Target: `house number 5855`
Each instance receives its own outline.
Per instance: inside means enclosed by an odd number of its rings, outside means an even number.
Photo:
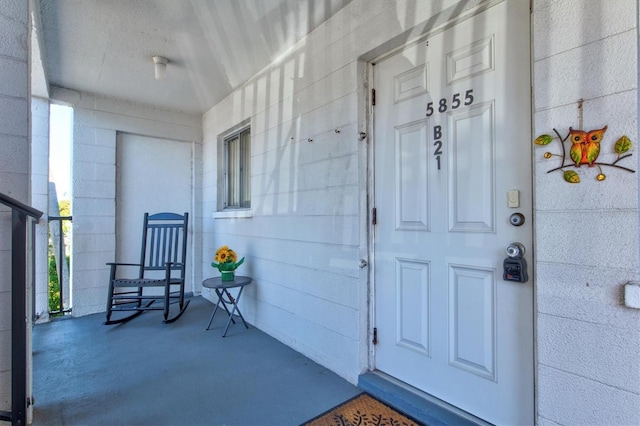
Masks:
[[[437,112],[442,113],[446,112],[449,108],[454,110],[460,107],[461,105],[468,106],[472,104],[474,100],[473,89],[470,89],[465,92],[464,97],[464,104],[461,97],[461,93],[457,93],[452,96],[451,103],[449,106],[447,98],[441,98],[438,103],[435,107],[433,102],[428,102],[426,109],[426,116],[429,117],[433,115],[437,108]]]

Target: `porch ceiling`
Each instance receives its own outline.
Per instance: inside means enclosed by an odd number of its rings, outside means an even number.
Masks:
[[[258,72],[352,0],[118,0],[40,0],[44,64],[48,84],[192,113],[205,112]],[[169,62],[164,80],[155,80],[152,55],[167,56]]]

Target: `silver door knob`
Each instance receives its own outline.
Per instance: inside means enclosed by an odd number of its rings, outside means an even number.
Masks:
[[[518,242],[514,242],[507,246],[506,251],[507,256],[511,258],[519,258],[523,257],[525,253],[525,249],[524,245]]]

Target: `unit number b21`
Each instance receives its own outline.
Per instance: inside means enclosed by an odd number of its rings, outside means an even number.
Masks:
[[[433,128],[433,136],[435,140],[433,144],[435,149],[433,154],[435,158],[438,170],[441,170],[441,155],[443,154],[442,149],[443,144],[442,143],[442,128],[439,124]]]
[[[461,93],[457,93],[452,96],[450,106],[447,98],[441,98],[438,103],[438,105],[434,107],[434,103],[430,101],[427,105],[426,110],[426,116],[429,117],[433,115],[436,111],[440,113],[446,112],[449,108],[454,110],[460,107],[461,105],[468,106],[472,104],[474,100],[473,89],[465,91],[464,97],[464,101],[461,97]]]

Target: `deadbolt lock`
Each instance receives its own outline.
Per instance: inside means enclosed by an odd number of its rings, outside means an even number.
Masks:
[[[509,217],[510,223],[514,226],[520,226],[524,224],[525,220],[525,216],[521,213],[514,213]]]

